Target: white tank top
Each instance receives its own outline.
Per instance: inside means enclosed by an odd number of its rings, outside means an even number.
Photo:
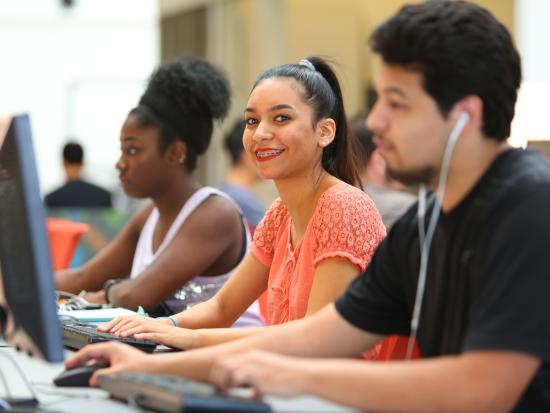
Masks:
[[[176,218],[170,227],[161,243],[155,252],[153,252],[153,237],[154,229],[159,217],[157,208],[153,209],[146,221],[139,238],[134,255],[130,278],[135,278],[145,270],[167,247],[171,243],[180,227],[194,210],[209,197],[213,195],[221,196],[231,201],[242,217],[242,213],[238,205],[228,196],[216,188],[208,187],[202,187],[193,194],[182,207]],[[222,275],[205,277],[198,275],[177,290],[172,296],[165,300],[165,304],[175,313],[189,308],[193,305],[211,298],[221,287],[232,273],[233,269]],[[263,325],[257,301],[256,300],[235,323],[233,327],[256,326]],[[245,220],[242,224],[246,234],[246,254],[251,238]]]

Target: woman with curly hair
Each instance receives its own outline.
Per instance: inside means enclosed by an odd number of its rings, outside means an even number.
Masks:
[[[211,187],[201,187],[194,175],[198,156],[204,154],[210,143],[214,120],[224,118],[230,103],[230,93],[228,83],[220,71],[204,60],[186,57],[160,66],[153,74],[137,106],[131,110],[122,127],[120,137],[121,155],[116,165],[124,193],[135,198],[148,198],[152,201],[133,216],[112,242],[81,268],[62,271],[55,274],[57,289],[77,293],[82,290],[88,291],[85,298],[94,303],[108,303],[132,309],[141,306],[152,315],[165,316],[173,314],[211,297],[225,282],[246,253],[249,237],[238,207],[231,199],[221,192]],[[252,305],[240,320],[242,325],[262,325],[257,302]]]

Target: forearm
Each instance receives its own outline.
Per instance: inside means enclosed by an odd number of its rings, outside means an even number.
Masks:
[[[241,316],[266,288],[269,273],[269,269],[249,253],[244,258],[231,276],[219,291],[210,299],[174,316],[179,326],[184,328],[193,329],[230,327]]]
[[[129,309],[137,310],[139,306],[143,307],[146,310],[152,310],[156,305],[150,303],[151,296],[144,300],[145,297],[136,289],[134,283],[129,279],[127,280],[117,280],[115,284],[111,285],[108,289],[108,302],[112,305]]]
[[[233,324],[240,315],[241,314],[228,314],[230,313],[216,297],[214,297],[206,301],[198,304],[187,310],[181,312],[172,316],[176,321],[178,326],[181,327],[191,329],[222,328],[229,327]]]
[[[361,331],[347,324],[343,320],[335,327],[329,321],[334,317],[338,317],[334,307],[330,305],[312,316],[282,324],[255,328],[238,328],[198,329],[193,331],[192,348],[196,349],[201,347],[216,346],[204,351],[212,351],[211,356],[215,356],[253,349],[261,349],[287,355],[310,357],[331,357],[356,356],[366,349],[371,347],[383,337],[370,334],[366,335]],[[350,339],[342,342],[341,336],[346,336]],[[198,350],[190,353],[197,353],[202,350]],[[191,313],[192,309],[185,313]]]
[[[443,357],[429,360],[384,363],[346,360],[332,360],[322,361],[298,360],[293,364],[296,372],[294,385],[304,393],[314,395],[364,410],[382,412],[499,412],[509,411],[517,401],[508,399],[508,394],[498,393],[493,390],[498,387],[488,371],[487,379],[475,368],[469,368],[461,363],[460,357]]]
[[[214,346],[188,351],[175,355],[173,366],[167,366],[173,373],[201,380],[208,380],[211,367],[214,361],[222,356],[239,353],[254,349],[258,349],[291,356],[304,357],[333,357],[358,356],[360,352],[376,343],[380,337],[362,332],[341,319],[332,305],[307,318],[267,328],[257,329],[246,337]],[[346,336],[346,340],[341,339]]]
[[[108,289],[108,293],[109,303],[121,307],[136,310],[140,307],[147,311],[154,309],[162,303],[166,298],[170,296],[170,291],[160,287],[156,288],[140,283],[141,280],[129,278],[119,280]]]
[[[67,270],[57,271],[54,277],[55,279],[56,289],[69,292],[76,294],[83,290],[91,291],[95,291],[97,289],[90,288],[92,283],[88,282],[87,278],[83,273],[82,269],[69,269]]]
[[[353,360],[329,360],[320,362],[307,360],[301,360],[294,363],[295,373],[293,386],[297,388],[299,393],[312,394],[336,402],[364,410],[382,412],[428,412],[432,411],[441,412],[445,411],[442,405],[435,400],[436,395],[441,395],[441,388],[446,386],[440,382],[436,393],[433,382],[426,386],[421,377],[416,377],[404,362],[380,363]],[[454,411],[459,411],[455,404]]]
[[[253,349],[260,349],[295,356],[309,356],[311,351],[311,344],[305,340],[295,340],[296,337],[305,337],[300,334],[300,325],[299,321],[266,328],[255,328],[245,337],[209,347],[186,351],[176,355],[172,361],[174,365],[170,366],[166,365],[173,373],[198,380],[208,381],[210,370],[213,363],[217,358],[226,355],[239,353]],[[222,331],[227,329],[218,329],[221,333],[217,336],[213,334],[213,341],[220,337],[227,338]],[[227,332],[228,335],[233,333]]]
[[[265,332],[271,332],[280,326],[264,326],[266,327],[234,328],[211,328],[194,330],[193,333],[192,349],[196,349],[221,344],[232,341],[253,336]]]

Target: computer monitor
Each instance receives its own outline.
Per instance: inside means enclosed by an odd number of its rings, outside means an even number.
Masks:
[[[2,309],[3,328],[0,333],[7,343],[21,350],[52,362],[63,361],[63,349],[52,274],[52,267],[45,227],[45,213],[40,194],[29,120],[27,114],[11,117],[0,117],[0,305]]]

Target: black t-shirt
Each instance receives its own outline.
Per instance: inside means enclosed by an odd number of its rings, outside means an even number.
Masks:
[[[514,411],[550,411],[550,244],[550,161],[538,153],[514,149],[500,155],[466,197],[450,212],[441,214],[431,247],[426,284],[418,332],[418,341],[423,357],[458,354],[471,350],[508,350],[528,353],[542,359],[541,367]],[[337,310],[347,321],[363,330],[379,334],[409,334],[420,261],[417,210],[416,204],[396,223],[379,247],[366,271],[357,277],[345,293],[336,303]],[[426,216],[427,225],[434,199],[432,194]]]
[[[69,181],[64,185],[46,196],[45,201],[46,206],[51,207],[111,207],[112,205],[110,192],[98,186],[82,180]]]

